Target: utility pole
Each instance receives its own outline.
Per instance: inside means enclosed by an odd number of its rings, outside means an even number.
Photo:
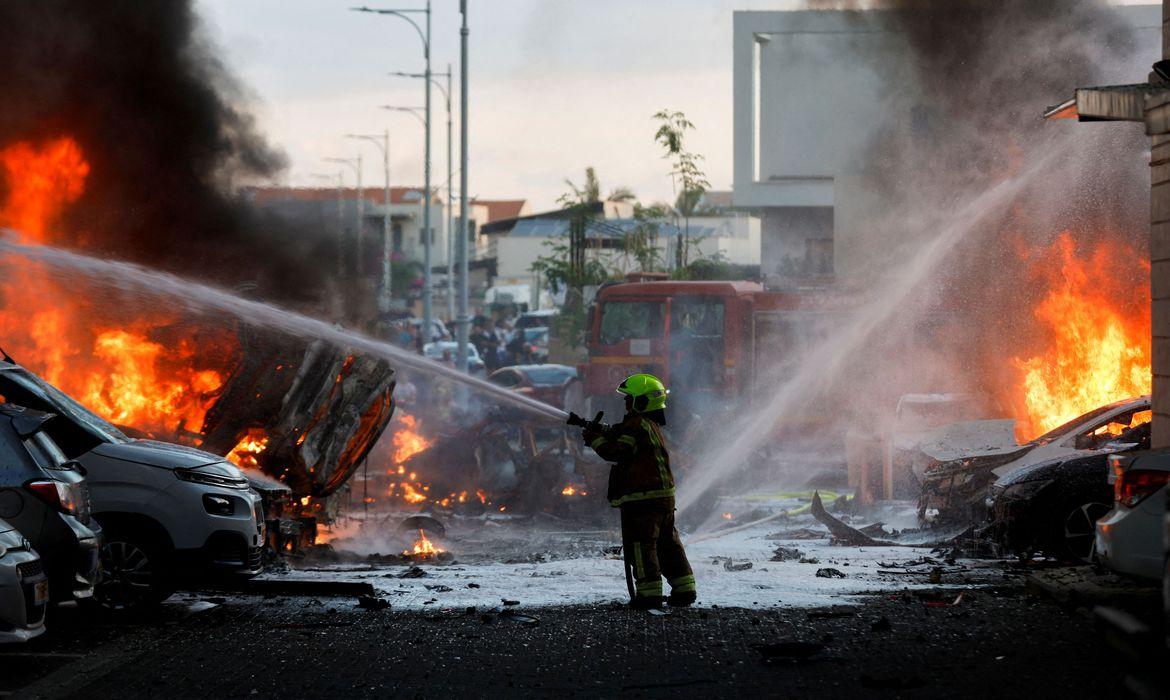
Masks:
[[[385,210],[383,218],[383,247],[381,265],[381,285],[378,301],[379,310],[384,313],[389,312],[392,304],[392,270],[391,263],[393,251],[391,218],[392,214],[391,202],[389,129],[385,129],[384,135],[347,134],[346,138],[357,139],[367,141],[379,147],[383,156],[384,176],[384,196]]]
[[[457,248],[459,264],[459,295],[457,333],[457,365],[464,371],[468,371],[468,271],[468,81],[468,45],[467,0],[460,0],[460,10],[462,21],[460,32],[461,40],[461,93],[460,97],[461,129],[460,207],[460,232]]]
[[[431,120],[431,0],[427,0],[425,9],[414,8],[408,9],[375,9],[367,7],[354,7],[352,11],[389,15],[404,19],[413,25],[423,44],[425,63],[424,75],[426,88],[425,111],[424,208],[423,238],[424,244],[424,264],[423,317],[424,339],[429,341],[432,323],[432,269],[431,200],[431,140],[430,136]],[[425,13],[425,31],[410,17],[408,13]]]
[[[454,242],[455,232],[453,227],[454,207],[454,192],[452,187],[453,169],[452,150],[453,146],[452,129],[452,67],[448,64],[446,73],[432,73],[432,83],[443,93],[447,116],[447,194],[445,207],[447,216],[446,221],[446,247],[445,266],[447,271],[446,288],[446,307],[448,320],[455,320],[454,301],[454,281],[455,273]],[[391,76],[421,79],[425,79],[425,74],[396,71],[390,73]],[[447,82],[446,87],[433,79],[437,77],[445,77]],[[383,107],[400,111],[413,111],[413,108]]]
[[[452,165],[452,113],[451,106],[452,72],[451,66],[448,62],[446,74],[447,82],[447,88],[445,92],[447,116],[447,195],[445,208],[447,215],[446,231],[447,245],[446,265],[447,273],[446,297],[447,305],[447,319],[455,320],[453,255],[453,242],[452,238],[455,234],[453,227],[453,218]]]

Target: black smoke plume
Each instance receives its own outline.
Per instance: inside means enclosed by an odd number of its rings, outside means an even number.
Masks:
[[[254,211],[234,190],[239,183],[266,179],[285,167],[285,157],[259,134],[250,114],[242,107],[244,92],[226,69],[203,32],[190,0],[40,0],[0,2],[0,23],[5,35],[0,47],[0,149],[12,142],[45,140],[67,135],[78,141],[91,168],[84,195],[65,214],[53,237],[62,244],[229,284],[256,282],[262,295],[292,301],[317,287],[319,271],[307,263],[324,238],[289,230],[287,223]]]

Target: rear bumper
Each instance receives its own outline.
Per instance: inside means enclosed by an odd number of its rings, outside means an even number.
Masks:
[[[1117,572],[1157,580],[1162,580],[1164,568],[1164,555],[1162,542],[1163,528],[1163,516],[1154,509],[1145,507],[1153,503],[1162,504],[1166,502],[1164,493],[1160,491],[1149,497],[1135,509],[1115,508],[1098,521],[1096,527],[1096,543],[1097,555],[1105,565]]]

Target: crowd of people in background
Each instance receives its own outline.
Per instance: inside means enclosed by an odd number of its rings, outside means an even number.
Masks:
[[[499,368],[521,364],[530,364],[537,361],[522,329],[517,329],[511,321],[502,318],[494,320],[478,315],[472,321],[468,341],[476,350],[488,375]],[[425,349],[427,344],[454,340],[456,333],[455,322],[444,325],[436,321],[428,334],[424,332],[422,325],[417,319],[403,318],[393,323],[392,341],[401,347],[410,349],[420,354],[426,354]],[[455,366],[454,357],[450,350],[444,349],[437,353],[433,353],[438,361]]]

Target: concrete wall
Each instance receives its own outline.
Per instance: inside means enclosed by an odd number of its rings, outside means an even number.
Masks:
[[[1150,96],[1146,103],[1147,132],[1151,137],[1151,230],[1150,234],[1153,397],[1152,447],[1170,447],[1170,93]],[[1162,20],[1162,59],[1170,58],[1170,0],[1164,0]]]

